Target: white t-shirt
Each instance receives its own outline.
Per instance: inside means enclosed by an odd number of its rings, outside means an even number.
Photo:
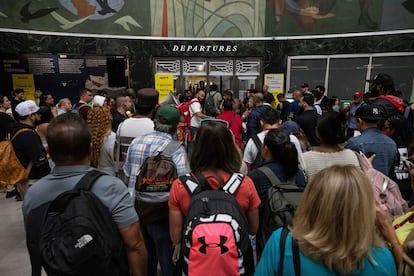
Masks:
[[[355,154],[352,150],[348,149],[344,149],[344,150],[336,152],[328,153],[324,152],[310,151],[304,153],[303,156],[304,166],[304,170],[309,182],[313,176],[323,169],[329,167],[333,165],[354,165],[359,167],[359,163],[357,158]]]
[[[243,160],[246,164],[252,164],[257,156],[258,150],[252,138],[250,138],[247,143],[244,151]],[[303,167],[302,162],[303,162],[302,157],[302,152],[301,148],[300,143],[296,136],[292,135],[289,135],[290,139],[290,141],[294,144],[298,154],[298,158],[300,165],[301,169]],[[257,134],[258,137],[262,144],[263,144],[265,136],[269,130],[265,130]]]
[[[153,121],[149,118],[129,118],[125,120],[119,125],[117,132],[117,134],[123,137],[137,137],[154,131],[154,125]]]
[[[189,108],[190,110],[191,121],[190,126],[198,128],[201,126],[201,118],[196,115],[195,114],[199,112],[202,112],[202,108],[200,102],[197,100],[193,100],[193,102],[190,106]]]
[[[105,137],[100,154],[100,156],[98,162],[98,169],[110,175],[115,176],[115,171],[114,150],[116,135],[113,131],[106,137]]]

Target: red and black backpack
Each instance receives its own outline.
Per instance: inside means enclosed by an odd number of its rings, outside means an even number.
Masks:
[[[212,189],[206,179],[199,173],[196,180],[188,174],[179,178],[192,197],[183,229],[183,237],[181,246],[182,254],[184,259],[182,263],[183,275],[203,275],[214,268],[216,275],[252,275],[254,271],[253,253],[248,231],[248,223],[244,213],[234,196],[235,193],[242,183],[244,178],[242,174],[234,173],[224,185],[217,190]]]

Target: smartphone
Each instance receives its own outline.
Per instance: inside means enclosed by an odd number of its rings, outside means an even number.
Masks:
[[[369,158],[374,155],[375,155],[375,152],[369,152],[365,153],[365,155],[368,159]]]

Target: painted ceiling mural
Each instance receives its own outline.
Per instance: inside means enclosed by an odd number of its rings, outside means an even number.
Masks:
[[[9,29],[69,33],[132,36],[176,37],[182,38],[261,37],[328,34],[404,30],[414,30],[414,0],[12,0],[0,0],[0,28]]]

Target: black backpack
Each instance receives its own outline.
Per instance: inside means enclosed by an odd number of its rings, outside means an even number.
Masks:
[[[214,92],[212,95],[210,91],[208,94],[207,100],[206,98],[204,108],[206,115],[211,116],[213,117],[217,115],[217,109],[215,105],[214,96],[214,95],[219,92]]]
[[[244,213],[239,204],[233,196],[242,183],[244,178],[242,174],[234,173],[226,183],[216,191],[212,189],[205,178],[200,174],[197,175],[197,180],[188,174],[179,178],[192,197],[185,220],[183,228],[182,253],[184,257],[182,263],[183,275],[195,275],[212,274],[211,269],[216,269],[222,274],[233,275],[237,274],[242,275],[252,275],[254,271],[253,257],[253,253],[248,232],[248,223]]]
[[[129,275],[128,261],[122,238],[109,210],[90,190],[97,178],[105,174],[96,170],[86,172],[74,189],[64,192],[54,199],[49,205],[45,220],[41,229],[39,247],[43,267],[48,275],[97,275],[106,275],[110,276],[119,275]]]
[[[264,166],[257,169],[262,172],[263,172],[272,184],[272,186],[268,191],[268,196],[264,204],[263,218],[260,227],[260,229],[257,235],[257,245],[259,249],[263,249],[268,239],[275,230],[281,227],[287,228],[288,226],[292,226],[292,221],[296,210],[303,194],[304,188],[296,185],[296,178],[289,179],[286,183],[282,183],[269,167]]]

